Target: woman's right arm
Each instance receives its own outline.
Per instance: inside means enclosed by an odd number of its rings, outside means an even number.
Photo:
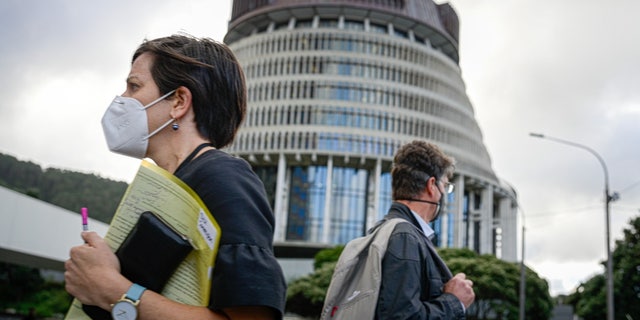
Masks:
[[[65,287],[68,292],[84,304],[97,306],[110,311],[112,304],[116,303],[128,290],[133,283],[120,274],[120,266],[117,258],[103,239],[94,232],[83,232],[82,237],[86,243],[72,248],[70,252],[70,258],[65,264]],[[149,319],[230,319],[223,313],[217,313],[205,307],[199,307],[182,304],[171,300],[159,294],[146,289],[142,294],[138,308],[138,319],[144,320]]]

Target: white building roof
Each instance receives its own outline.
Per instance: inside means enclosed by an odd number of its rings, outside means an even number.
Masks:
[[[0,239],[0,261],[40,268],[64,271],[64,261],[68,259],[70,247],[83,243],[80,235],[82,228],[81,216],[79,214],[0,186]],[[96,232],[102,236],[106,234],[109,225],[89,218],[89,229]],[[89,216],[91,213],[91,208],[89,208]]]

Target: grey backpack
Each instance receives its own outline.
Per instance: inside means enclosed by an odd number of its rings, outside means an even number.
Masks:
[[[389,238],[396,225],[403,222],[408,223],[405,219],[395,218],[384,222],[375,229],[368,235],[354,239],[348,242],[340,256],[334,271],[325,299],[320,319],[324,320],[335,319],[343,319],[347,320],[358,319],[374,319],[381,282],[381,263],[386,251]]]

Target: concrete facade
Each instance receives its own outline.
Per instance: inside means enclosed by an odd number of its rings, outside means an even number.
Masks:
[[[432,225],[438,234],[437,245],[441,247],[470,248],[481,254],[492,254],[508,261],[517,261],[517,198],[515,189],[498,178],[495,174],[461,76],[458,51],[458,16],[450,5],[421,0],[374,0],[326,1],[282,0],[259,1],[235,0],[225,41],[233,50],[244,68],[247,81],[249,106],[246,120],[229,152],[248,160],[263,180],[275,212],[277,224],[275,231],[276,254],[282,258],[311,257],[317,249],[346,242],[362,234],[385,214],[390,204],[390,166],[394,153],[400,145],[415,139],[423,139],[435,143],[456,159],[455,191],[448,197],[442,217]]]

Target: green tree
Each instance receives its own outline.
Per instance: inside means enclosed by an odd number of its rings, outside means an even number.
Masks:
[[[468,249],[442,249],[438,252],[446,262],[453,274],[461,272],[466,274],[474,283],[474,291],[476,295],[476,299],[473,305],[467,310],[467,319],[517,319],[519,308],[519,281],[520,268],[519,264],[511,263],[501,260],[492,255],[479,255]],[[550,296],[547,282],[539,277],[533,270],[527,268],[525,273],[526,291],[526,297],[525,314],[532,319],[549,319],[553,306],[553,301]]]
[[[580,285],[578,289],[580,292],[580,299],[576,301],[575,309],[577,315],[581,317],[585,320],[591,320],[606,319],[606,284],[604,275],[600,274],[591,278],[585,283]]]
[[[39,317],[48,317],[57,314],[65,313],[68,309],[72,300],[71,296],[65,291],[64,285],[60,283],[46,282],[42,277],[38,269],[6,263],[0,263],[0,311],[9,308],[15,309],[20,314],[27,314],[32,308]]]
[[[474,281],[474,289],[476,293],[476,301],[468,311],[466,319],[487,319],[491,318],[506,319],[517,319],[518,311],[519,265],[500,260],[490,255],[478,255],[469,249],[441,249],[440,254],[450,268],[453,273],[463,272]],[[319,317],[324,300],[337,259],[343,247],[322,250],[315,257],[314,272],[307,276],[298,279],[289,284],[287,295],[287,310],[306,317]],[[547,282],[530,269],[526,270],[527,297],[526,310],[527,317],[534,319],[549,319],[553,303],[549,293]]]
[[[32,268],[6,263],[0,263],[0,309],[22,302],[41,288],[44,283],[44,279],[42,278],[38,269]]]
[[[126,189],[127,184],[123,182],[118,182],[87,174],[57,169],[49,168],[43,173],[41,187],[43,200],[78,213],[81,207],[88,207],[92,218],[109,223]]]
[[[40,290],[32,294],[24,301],[16,305],[15,309],[24,314],[28,313],[30,309],[34,309],[35,313],[38,317],[50,317],[56,314],[65,314],[68,310],[72,301],[72,297],[66,291],[63,284],[59,283],[45,283]]]
[[[467,319],[485,319],[490,318],[493,314],[498,319],[517,319],[518,311],[518,279],[519,271],[515,264],[508,263],[500,260],[493,256],[487,255],[477,255],[473,251],[466,249],[444,249],[440,251],[444,260],[446,261],[453,274],[461,272],[466,274],[474,283],[474,290],[476,294],[476,299],[474,303],[467,311]]]
[[[320,251],[315,255],[314,260],[314,269],[320,268],[324,264],[328,262],[337,262],[344,248],[344,245],[339,245],[333,248],[324,249]]]
[[[338,259],[344,248],[343,244],[332,248],[324,249],[318,252],[314,258],[314,272],[308,276],[297,279],[288,285],[287,296],[287,311],[289,311],[305,317],[317,317],[320,315],[327,289],[330,283],[332,274]]]
[[[90,217],[109,224],[127,187],[126,183],[107,179],[94,175],[52,168],[44,170],[38,165],[31,162],[20,161],[14,157],[0,154],[0,185],[78,213],[81,207],[90,207]]]
[[[318,318],[321,313],[325,296],[331,280],[337,261],[321,263],[310,275],[296,279],[288,285],[287,292],[287,297],[286,310],[305,317],[311,317]]]
[[[614,285],[614,319],[619,320],[625,320],[640,315],[640,215],[630,220],[630,227],[623,230],[624,238],[616,241],[615,248],[612,254]],[[578,287],[576,291],[568,297],[568,302],[574,306],[577,314],[587,320],[606,318],[606,283],[604,273],[594,276]],[[606,267],[606,263],[602,261],[602,265]]]
[[[42,168],[37,164],[30,162],[19,161],[17,158],[8,155],[0,154],[0,181],[2,181],[2,185],[7,186],[19,192],[24,192],[39,185],[42,174]]]
[[[622,240],[617,240],[615,249],[612,256],[614,267],[614,283],[615,319],[629,319],[626,315],[636,318],[640,316],[640,216],[629,221],[630,227],[623,230],[624,236]]]

